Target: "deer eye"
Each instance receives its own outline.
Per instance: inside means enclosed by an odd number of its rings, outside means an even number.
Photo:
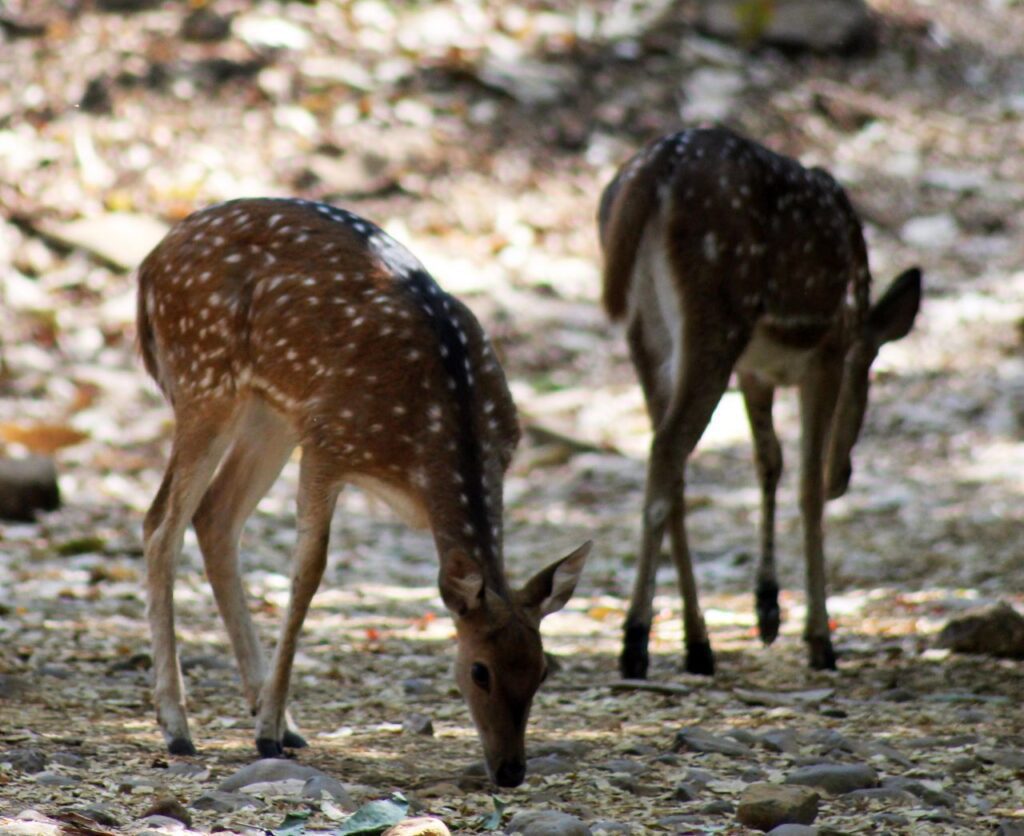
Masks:
[[[490,672],[486,665],[479,663],[473,663],[470,671],[472,682],[485,691],[490,691]]]

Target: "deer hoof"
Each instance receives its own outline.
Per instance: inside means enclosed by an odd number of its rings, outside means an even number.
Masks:
[[[816,670],[837,670],[836,656],[830,638],[831,637],[812,637],[807,639],[809,647],[809,666]]]
[[[685,670],[689,673],[693,674],[710,676],[714,674],[715,665],[713,653],[709,641],[705,640],[700,642],[687,642],[686,650]]]
[[[192,756],[197,754],[197,749],[189,738],[177,737],[169,741],[167,746],[169,754],[178,755]]]
[[[620,674],[627,679],[646,679],[649,663],[648,641],[650,625],[626,625],[623,649],[619,659]]]
[[[280,758],[284,756],[283,747],[281,741],[270,738],[261,737],[256,739],[256,746],[261,758]]]
[[[308,744],[304,737],[296,732],[287,729],[284,734],[282,741],[283,748],[291,748],[295,749],[308,747]]]
[[[781,620],[781,615],[778,603],[778,586],[773,582],[759,583],[756,591],[755,602],[760,637],[764,645],[771,645],[778,636]]]

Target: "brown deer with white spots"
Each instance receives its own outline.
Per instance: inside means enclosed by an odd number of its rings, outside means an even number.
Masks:
[[[664,137],[627,162],[602,194],[598,218],[604,258],[603,302],[612,320],[624,320],[629,348],[645,397],[654,432],[648,464],[637,575],[625,626],[620,668],[626,677],[646,677],[656,569],[666,525],[683,605],[687,672],[713,674],[714,660],[700,607],[685,526],[685,466],[735,370],[748,412],[762,494],[761,551],[757,574],[756,599],[760,636],[767,645],[777,637],[780,620],[774,550],[775,492],[782,468],[781,449],[772,424],[773,391],[779,386],[798,386],[802,425],[800,498],[806,563],[807,614],[805,633],[811,668],[835,668],[827,610],[822,520],[824,502],[845,493],[851,474],[851,455],[867,406],[871,365],[882,345],[909,333],[921,302],[921,272],[916,268],[899,275],[879,301],[871,305],[868,259],[860,223],[843,189],[824,170],[807,168],[723,129],[698,129]]]
[[[453,615],[458,639],[456,678],[479,733],[491,779],[500,786],[517,786],[525,777],[525,729],[532,700],[547,671],[539,630],[540,620],[567,603],[581,574],[590,543],[547,567],[520,589],[510,588],[502,561],[502,479],[519,438],[516,413],[503,373],[480,326],[467,307],[441,290],[413,255],[376,226],[340,208],[298,200],[238,200],[199,211],[178,224],[144,261],[139,270],[138,332],[145,365],[173,407],[175,422],[171,459],[144,526],[157,716],[171,753],[193,754],[172,615],[174,569],[188,522],[194,525],[211,586],[239,665],[243,690],[256,719],[256,747],[265,758],[305,744],[285,709],[297,636],[324,571],[332,513],[342,486],[350,482],[386,500],[410,523],[431,528],[440,560],[439,585],[444,603]],[[248,610],[238,562],[238,540],[244,523],[297,446],[301,452],[290,602],[269,669]]]

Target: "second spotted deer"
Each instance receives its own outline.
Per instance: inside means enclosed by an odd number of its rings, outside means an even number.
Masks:
[[[755,601],[762,641],[774,641],[780,622],[774,548],[775,492],[782,468],[782,452],[771,421],[775,387],[798,386],[802,424],[800,493],[808,600],[805,633],[811,668],[835,668],[827,608],[822,516],[825,500],[843,495],[851,478],[851,456],[867,407],[871,366],[882,344],[904,337],[911,330],[921,299],[921,272],[915,268],[901,274],[878,301],[871,305],[868,259],[861,225],[843,189],[822,169],[810,169],[724,129],[689,130],[658,140],[625,164],[603,194],[598,215],[604,257],[603,302],[612,320],[624,320],[630,353],[645,395],[654,433],[648,464],[637,572],[619,666],[626,677],[646,676],[657,563],[666,527],[683,603],[687,671],[711,675],[715,663],[701,612],[686,533],[684,491],[686,463],[735,371],[749,416],[762,495],[761,551]]]
[[[384,498],[410,522],[431,528],[440,560],[439,583],[442,599],[454,616],[458,645],[455,677],[479,732],[490,777],[500,786],[517,786],[525,775],[524,736],[532,699],[547,671],[539,630],[541,618],[563,607],[575,589],[590,543],[543,569],[519,590],[508,584],[503,561],[502,485],[519,433],[515,409],[501,368],[477,320],[465,306],[441,290],[414,256],[378,227],[344,210],[307,201],[265,199],[228,202],[197,212],[178,224],[146,259],[139,270],[138,332],[145,365],[174,408],[174,441],[165,476],[144,524],[157,715],[171,753],[194,754],[176,646],[173,607],[174,568],[187,524],[193,522],[216,601],[239,664],[243,690],[256,719],[256,747],[265,758],[305,744],[285,709],[298,634],[325,568],[331,517],[340,489],[350,482]],[[239,567],[238,540],[244,523],[298,445],[301,450],[291,596],[275,652],[268,668],[248,609]]]

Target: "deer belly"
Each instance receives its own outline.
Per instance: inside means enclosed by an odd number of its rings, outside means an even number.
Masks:
[[[750,341],[735,366],[736,370],[754,374],[773,385],[786,386],[798,384],[806,374],[807,369],[817,350],[817,346],[809,348],[792,346],[781,343],[771,337],[762,327],[758,325],[755,329]]]

